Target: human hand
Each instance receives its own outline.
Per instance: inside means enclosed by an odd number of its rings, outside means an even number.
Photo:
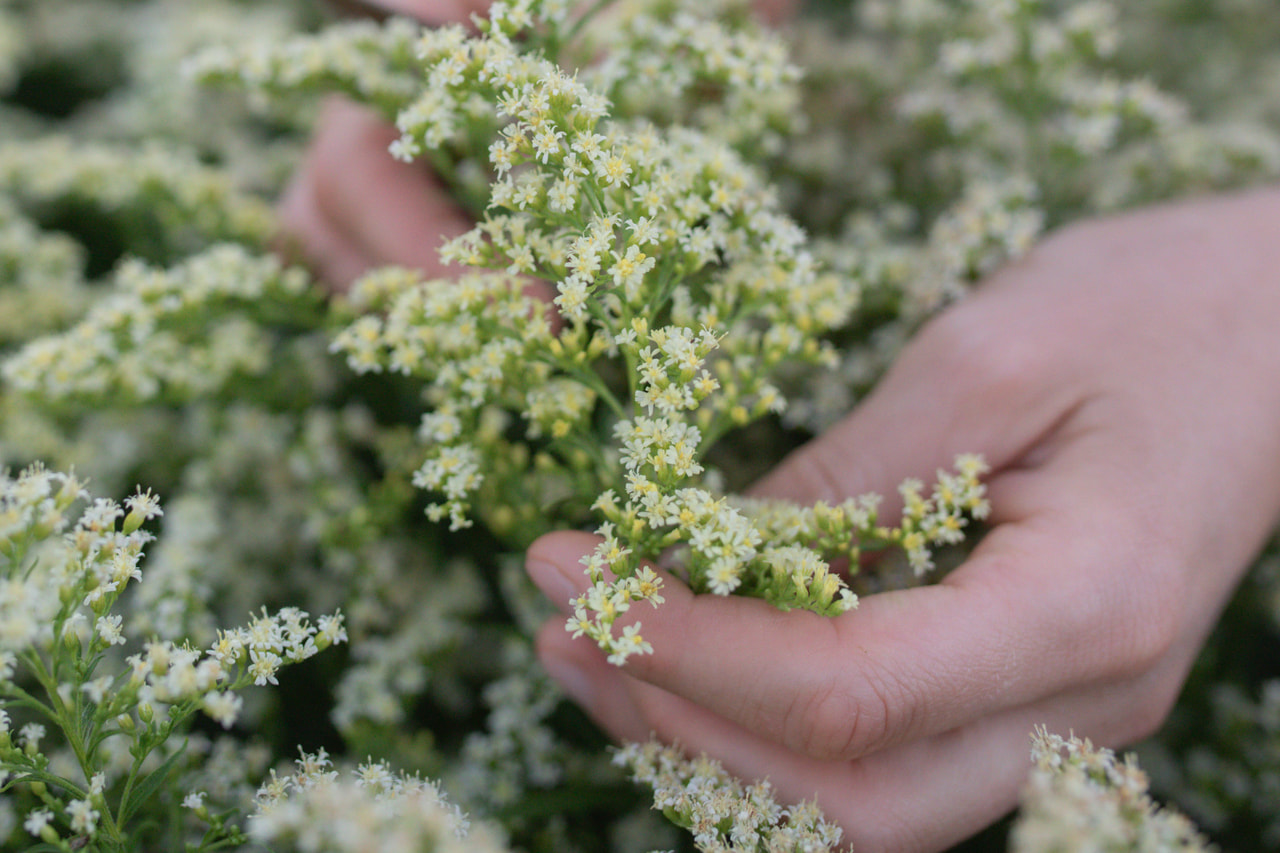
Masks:
[[[465,233],[473,223],[451,199],[440,180],[421,165],[399,162],[387,150],[399,133],[373,111],[338,96],[325,102],[306,155],[283,195],[279,207],[282,235],[280,242],[286,254],[299,256],[319,277],[340,291],[371,267],[393,264],[418,268],[431,278],[456,272],[440,262],[436,251],[444,240]],[[357,15],[400,14],[433,25],[466,21],[489,6],[488,0],[334,0],[341,10]]]
[[[415,19],[431,25],[438,25],[453,22],[467,22],[472,14],[481,14],[491,5],[491,0],[328,0],[328,4],[339,14],[355,17],[371,17],[380,18],[392,15],[398,15]]]
[[[663,607],[636,613],[655,652],[613,668],[589,641],[571,639],[557,618],[543,628],[537,642],[544,665],[591,715],[615,737],[640,741],[650,734],[717,757],[743,779],[769,778],[788,801],[815,797],[859,851],[937,851],[974,832],[1011,807],[1028,769],[1028,735],[1036,723],[1118,745],[1146,736],[1159,727],[1227,598],[1280,515],[1280,192],[1272,191],[1190,202],[1065,228],[921,330],[874,393],[839,426],[790,456],[755,491],[812,504],[874,491],[889,495],[905,476],[925,478],[960,452],[980,452],[990,464],[991,529],[967,561],[937,585],[865,597],[859,609],[830,620],[803,612],[781,613],[759,600],[692,595],[679,582],[667,582]],[[588,586],[578,560],[596,541],[583,533],[556,533],[538,540],[528,552],[528,570],[545,593],[561,607]]]
[[[365,12],[399,14],[432,23],[440,23],[454,21],[465,22],[474,14],[483,14],[493,0],[330,0],[341,8]],[[753,5],[764,20],[770,23],[779,23],[793,15],[799,0],[755,0]]]
[[[310,266],[317,276],[341,291],[371,267],[393,264],[421,269],[428,277],[444,277],[461,271],[441,264],[436,251],[445,240],[466,232],[473,225],[464,211],[452,201],[442,182],[422,165],[397,161],[387,151],[399,133],[375,112],[336,96],[325,103],[306,155],[283,195],[279,207],[282,251]],[[401,14],[434,26],[452,22],[465,22],[488,9],[490,0],[331,0],[343,11],[362,15]],[[757,0],[755,5],[763,19],[776,22],[791,14],[796,0]]]
[[[394,160],[387,148],[399,133],[370,109],[336,96],[326,101],[305,157],[278,205],[284,252],[305,262],[319,278],[341,291],[371,267],[393,264],[421,269],[429,277],[445,276],[450,271],[439,259],[437,250],[444,240],[464,233],[472,226],[468,217],[452,200],[437,177],[420,165]]]

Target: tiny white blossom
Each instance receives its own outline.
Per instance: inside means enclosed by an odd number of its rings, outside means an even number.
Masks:
[[[73,832],[91,837],[95,835],[100,814],[89,799],[73,800],[67,803],[66,810],[71,828]]]
[[[122,632],[123,618],[119,615],[106,615],[98,618],[95,627],[100,638],[110,645],[120,645],[126,642]]]
[[[32,811],[27,814],[23,824],[24,828],[33,836],[39,837],[41,833],[53,820],[53,813],[47,808],[40,808]]]

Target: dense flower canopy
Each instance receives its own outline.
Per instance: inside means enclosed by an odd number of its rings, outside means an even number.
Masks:
[[[919,324],[1054,228],[1083,216],[1280,175],[1280,9],[1270,0],[1207,4],[1186,0],[823,0],[781,31],[765,31],[742,0],[505,0],[468,26],[327,19],[310,0],[0,0],[0,471],[0,681],[0,849],[209,850],[263,843],[294,850],[639,850],[691,843],[702,850],[827,850],[842,837],[811,803],[778,803],[767,780],[733,780],[715,760],[652,742],[609,753],[536,664],[531,636],[552,611],[522,574],[520,552],[541,533],[567,527],[597,531],[602,543],[583,560],[592,588],[568,603],[567,631],[592,638],[616,664],[652,650],[642,622],[673,584],[851,619],[860,596],[935,580],[960,561],[989,512],[980,456],[963,454],[929,483],[906,481],[891,502],[872,494],[807,506],[743,497],[749,481],[866,395]],[[318,100],[335,91],[374,109],[398,130],[388,155],[432,167],[475,226],[439,247],[442,260],[470,269],[446,281],[394,266],[371,270],[340,297],[274,252],[272,201],[299,160]],[[1278,690],[1265,658],[1219,673],[1212,646],[1182,712],[1149,753],[1157,781],[1210,830],[1253,850],[1280,840]],[[1085,742],[1037,733],[1024,816],[1010,839],[1023,852],[1203,843],[1183,820],[1154,808],[1138,770]],[[1237,647],[1273,644],[1280,620],[1274,557],[1266,555],[1224,628]]]

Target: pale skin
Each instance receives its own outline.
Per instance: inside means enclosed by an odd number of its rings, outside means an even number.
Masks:
[[[757,600],[693,595],[669,579],[665,605],[635,612],[656,652],[613,668],[588,640],[570,638],[557,618],[538,637],[540,660],[587,712],[616,738],[644,739],[651,733],[713,755],[745,779],[769,778],[786,801],[815,797],[858,851],[939,851],[980,829],[1013,805],[1029,768],[1029,733],[1037,723],[1110,745],[1126,744],[1153,732],[1162,723],[1221,608],[1280,516],[1280,189],[1210,197],[1065,227],[927,325],[910,344],[880,385],[842,423],[794,454],[755,487],[755,492],[811,504],[871,491],[892,495],[903,477],[927,479],[961,452],[981,452],[991,465],[992,530],[961,568],[936,585],[864,598],[860,608],[835,619],[780,612]],[[381,138],[359,120],[323,131],[285,212],[313,256],[340,258],[344,282],[369,264],[415,264],[431,270],[439,238],[467,228],[467,223],[420,168],[393,163]],[[555,533],[537,541],[527,556],[532,579],[561,607],[587,586],[579,561],[596,540],[583,533]],[[357,184],[325,166],[324,133],[351,133],[346,163],[359,156],[382,163]]]
[[[616,670],[589,643],[569,637],[558,622],[542,628],[539,656],[575,699],[616,738],[643,739],[650,732],[719,757],[743,778],[770,778],[786,798],[816,797],[859,851],[941,851],[1010,809],[1028,769],[1028,734],[1037,723],[1117,746],[1148,736],[1162,723],[1219,612],[1280,514],[1280,334],[1280,192],[1269,190],[1236,197],[1200,200],[1063,229],[923,329],[872,395],[837,427],[786,459],[755,491],[808,503],[875,491],[889,494],[904,476],[924,477],[963,451],[981,451],[989,461],[993,528],[965,564],[934,586],[868,597],[857,610],[834,619],[777,611],[758,601],[696,596],[670,581],[663,607],[636,614],[656,652]],[[581,533],[557,533],[536,541],[528,554],[529,573],[554,602],[563,603],[586,587],[578,562],[594,541]]]

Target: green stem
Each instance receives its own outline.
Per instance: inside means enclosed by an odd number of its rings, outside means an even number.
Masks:
[[[628,386],[628,397],[630,401],[635,401],[638,388],[638,358],[637,353],[628,348],[622,348],[622,353],[625,363],[625,370]]]
[[[602,218],[607,217],[603,198],[598,187],[593,182],[588,180],[583,182],[584,192],[597,214]]]
[[[77,799],[82,799],[86,797],[88,792],[62,777],[54,775],[42,770],[23,766],[5,765],[7,767],[11,767],[18,773],[22,774],[14,779],[1,790],[8,790],[10,786],[20,781],[25,782],[29,778],[42,782],[49,786],[60,788]]]
[[[115,818],[116,822],[124,822],[124,811],[126,807],[143,762],[152,753],[152,748],[139,749],[139,754],[135,755],[134,761],[131,767],[122,793],[119,801],[117,814]]]
[[[140,739],[138,743],[138,751],[134,755],[134,761],[131,767],[119,801],[117,814],[113,822],[123,825],[127,813],[131,815],[136,809],[127,812],[130,798],[144,763],[157,746],[167,742],[174,731],[180,727],[195,712],[195,704],[188,700],[170,707],[168,722],[156,732],[159,736],[149,741]],[[165,766],[173,763],[186,749],[188,741],[184,741],[159,769],[151,772],[164,774],[159,779],[166,777],[172,772],[171,768]]]
[[[607,7],[612,4],[614,0],[598,0],[591,7],[584,11],[563,36],[548,40],[547,47],[547,53],[555,59],[560,66],[564,64],[560,55],[563,48],[572,42],[582,31],[591,20]]]
[[[622,404],[599,376],[592,370],[574,365],[568,365],[556,360],[548,360],[552,364],[560,367],[599,394],[599,395],[621,419],[626,419],[630,415]]]
[[[37,699],[15,684],[10,683],[6,689],[0,695],[5,695],[12,698],[11,706],[27,708],[36,712],[55,724],[59,724],[59,719],[52,708]]]
[[[656,317],[666,306],[671,299],[681,279],[676,275],[674,255],[669,254],[664,256],[659,272],[658,296],[648,307],[649,316]]]
[[[68,745],[72,750],[86,779],[90,779],[95,775],[91,763],[91,756],[85,745],[85,739],[79,727],[80,708],[77,701],[74,707],[68,708],[63,702],[58,692],[56,680],[38,656],[32,652],[26,656],[28,667],[48,696],[55,713],[53,719],[62,731]],[[100,830],[114,843],[123,845],[125,840],[113,815],[105,809],[101,815],[102,823]],[[63,779],[59,784],[67,785]]]
[[[609,471],[610,466],[604,454],[601,444],[585,430],[577,430],[562,438],[553,440],[552,446],[581,450],[594,460],[602,475],[599,479],[603,483],[605,472]]]
[[[719,412],[704,433],[698,451],[698,457],[700,461],[704,458],[707,452],[726,434],[732,429],[734,425],[728,412]]]

